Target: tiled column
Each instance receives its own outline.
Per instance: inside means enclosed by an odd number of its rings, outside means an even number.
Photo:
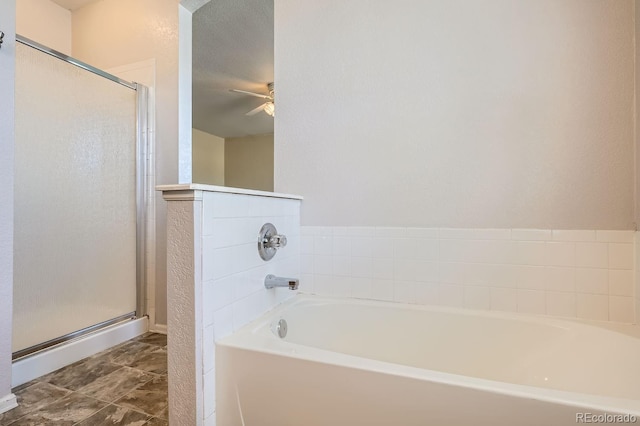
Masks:
[[[216,425],[215,371],[215,341],[242,327],[296,293],[286,288],[264,289],[264,277],[269,274],[291,277],[300,277],[300,197],[287,195],[193,184],[162,187],[164,199],[169,201],[167,221],[168,307],[169,413],[170,425]],[[280,250],[272,260],[264,261],[258,256],[257,236],[262,224],[269,222],[288,238],[288,245]]]
[[[167,247],[168,283],[167,293],[168,335],[169,421],[171,425],[185,425],[194,426],[203,424],[202,359],[202,304],[201,253],[202,191],[176,191],[163,194],[168,202],[167,229]]]

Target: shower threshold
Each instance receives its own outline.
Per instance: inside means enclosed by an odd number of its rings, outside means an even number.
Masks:
[[[124,322],[134,320],[136,319],[136,312],[134,311],[100,323],[79,330],[32,346],[12,353],[12,361],[16,361],[35,354],[44,350],[46,350],[58,345],[82,338],[88,335],[102,330],[108,327]]]

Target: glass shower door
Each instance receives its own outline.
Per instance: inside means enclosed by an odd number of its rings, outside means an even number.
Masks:
[[[17,44],[15,109],[16,115],[13,336],[12,349],[14,353],[125,315],[132,315],[136,309],[136,135],[136,91],[24,44]]]

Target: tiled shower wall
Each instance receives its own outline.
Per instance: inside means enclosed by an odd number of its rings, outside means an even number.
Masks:
[[[373,299],[421,304],[430,304],[479,309],[517,312],[629,323],[634,322],[634,231],[579,230],[410,228],[364,227],[305,227],[301,228],[302,277],[300,291],[324,295]]]
[[[299,200],[212,192],[205,192],[203,199],[202,275],[203,287],[203,326],[204,414],[207,426],[215,421],[215,341],[227,336],[295,294],[287,288],[264,289],[264,279],[267,274],[297,278],[300,274],[300,251]],[[263,224],[268,222],[274,224],[279,232],[287,236],[287,246],[279,250],[271,260],[265,261],[259,257],[257,246],[257,236]]]

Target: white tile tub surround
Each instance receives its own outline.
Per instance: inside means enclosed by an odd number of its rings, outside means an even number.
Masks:
[[[215,341],[230,334],[296,293],[285,288],[264,289],[264,277],[269,274],[300,278],[300,197],[290,195],[195,184],[159,187],[168,203],[168,297],[169,381],[178,385],[169,387],[170,424],[215,425]],[[272,222],[279,232],[287,236],[287,246],[279,250],[274,258],[266,262],[258,256],[257,237],[262,224]]]
[[[323,295],[353,297],[422,304],[435,304],[476,309],[485,309],[628,323],[634,322],[634,303],[639,294],[640,283],[634,283],[635,231],[609,230],[481,229],[362,227],[325,227],[303,226],[301,242],[302,291]]]

